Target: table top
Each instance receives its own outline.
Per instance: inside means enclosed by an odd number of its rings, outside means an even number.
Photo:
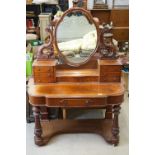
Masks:
[[[85,97],[94,98],[100,98],[104,97],[113,96],[123,95],[124,93],[124,83],[122,82],[108,83],[90,82],[86,83],[86,82],[81,83],[79,82],[74,83],[70,82],[66,83],[59,82],[59,83],[38,84],[34,84],[34,82],[32,78],[30,80],[29,78],[28,89],[28,93],[30,96],[39,97],[58,98],[87,98]]]

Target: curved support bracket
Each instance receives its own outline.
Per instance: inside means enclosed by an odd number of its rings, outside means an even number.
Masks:
[[[47,29],[46,27],[46,32],[50,33],[49,34],[49,38],[50,38],[48,43],[45,43],[39,47],[37,54],[37,60],[48,60],[54,58],[54,54],[53,39],[53,26],[51,30],[50,27],[50,25]]]
[[[103,25],[103,27],[100,33],[100,41],[99,50],[101,55],[101,59],[117,59],[118,57],[118,47],[114,45],[112,40],[113,38],[113,34],[111,32],[112,27],[105,25]]]

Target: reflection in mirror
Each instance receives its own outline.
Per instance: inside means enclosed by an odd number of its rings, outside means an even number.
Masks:
[[[89,19],[84,15],[80,12],[73,12],[75,13],[70,13],[66,15],[60,23],[57,28],[56,37],[56,39],[59,50],[61,53],[67,60],[68,61],[72,63],[81,63],[85,62],[94,51],[96,49],[97,43],[97,31],[94,23],[91,23]]]

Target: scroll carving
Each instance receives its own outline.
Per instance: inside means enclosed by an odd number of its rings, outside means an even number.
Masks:
[[[54,53],[53,38],[53,27],[50,28],[50,25],[47,29],[46,27],[46,32],[50,33],[49,34],[49,42],[47,43],[45,43],[41,46],[40,47],[38,50],[37,55],[37,60],[48,60],[54,58]]]
[[[101,55],[101,59],[106,59],[111,58],[109,59],[114,59],[118,58],[118,50],[117,46],[114,45],[113,40],[113,33],[112,35],[111,30],[112,26],[110,26],[103,24],[103,27],[100,33],[100,41],[99,50]]]

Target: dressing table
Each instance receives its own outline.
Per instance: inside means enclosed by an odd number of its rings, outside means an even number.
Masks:
[[[57,21],[55,26],[52,25],[46,29],[50,36],[49,42],[42,45],[38,51],[37,56],[37,60],[34,61],[33,66],[33,77],[29,79],[28,90],[29,99],[30,103],[33,107],[35,121],[34,138],[35,144],[41,146],[47,144],[52,137],[58,134],[65,133],[96,133],[102,135],[107,142],[116,146],[119,142],[119,130],[118,117],[120,110],[120,106],[124,99],[124,84],[121,77],[121,73],[122,63],[117,54],[117,48],[112,42],[112,35],[107,26],[99,27],[99,20],[91,16],[90,12],[82,8],[77,7],[77,1],[73,1],[74,7],[64,12],[63,16]],[[48,107],[53,108],[75,108],[76,110],[81,109],[106,109],[105,116],[103,119],[75,120],[65,120],[61,119],[53,120],[48,120]],[[42,113],[41,108],[45,109]]]

